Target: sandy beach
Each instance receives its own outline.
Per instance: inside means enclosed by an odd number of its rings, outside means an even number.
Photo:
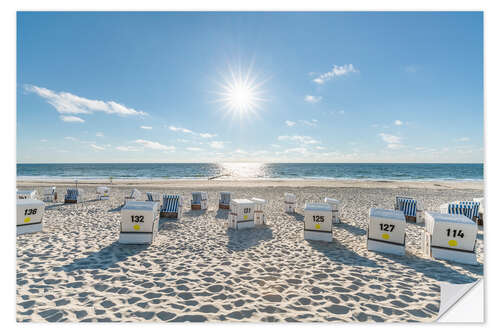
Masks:
[[[406,257],[370,252],[366,248],[366,230],[369,207],[393,209],[395,195],[406,195],[416,198],[425,210],[437,211],[440,204],[457,200],[470,200],[483,195],[483,182],[422,182],[303,180],[219,180],[114,180],[112,185],[107,181],[79,181],[78,186],[85,190],[85,201],[79,204],[61,204],[67,187],[74,187],[74,183],[63,180],[17,181],[18,189],[36,189],[40,194],[42,187],[56,184],[60,202],[46,205],[43,232],[17,236],[17,321],[49,322],[60,321],[74,322],[78,321],[159,322],[167,321],[252,322],[349,322],[354,321],[421,322],[433,321],[439,312],[440,294],[439,282],[470,283],[483,276],[483,228],[479,227],[477,250],[479,265],[474,266],[424,258],[421,249],[422,225],[407,224]],[[185,199],[184,214],[181,220],[161,219],[159,236],[150,246],[119,244],[120,210],[124,197],[133,188],[139,188],[145,200],[145,191],[181,194]],[[334,226],[333,243],[310,242],[303,239],[303,206],[305,202],[322,201],[325,196],[341,199],[341,224]],[[269,201],[266,209],[267,225],[249,230],[234,231],[227,228],[228,211],[218,210],[218,191],[231,190],[233,198],[261,197]],[[190,211],[191,191],[196,189],[208,191],[210,208],[206,211]],[[284,213],[283,192],[292,192],[297,195],[298,213],[293,215]],[[95,201],[95,187],[103,183],[111,188],[111,198],[107,201]]]

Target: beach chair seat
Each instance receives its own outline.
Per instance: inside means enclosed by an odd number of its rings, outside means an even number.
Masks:
[[[141,196],[141,192],[138,190],[134,188],[135,189],[132,189],[128,196],[125,196],[124,201],[124,205],[125,205],[129,202],[133,201],[137,201],[140,197]]]
[[[291,193],[284,193],[285,201],[284,199],[285,208],[285,212],[287,213],[294,214],[296,209],[296,198],[295,194]]]
[[[225,209],[223,210],[230,209],[231,195],[231,193],[229,192],[220,192],[219,205],[219,209]]]
[[[329,204],[321,203],[306,203],[304,207],[304,239],[309,240],[329,242],[333,242],[332,227],[332,209]]]
[[[95,198],[98,200],[109,200],[109,188],[104,186],[99,186],[101,187],[97,187],[96,192],[97,197]]]
[[[406,222],[421,223],[424,217],[423,212],[420,208],[418,204],[417,200],[409,197],[405,197],[397,196],[396,198],[395,209],[403,212],[405,216]]]
[[[182,216],[182,205],[183,201],[181,196],[179,195],[163,195],[163,199],[162,204],[160,211],[160,217],[175,218],[180,219]]]
[[[35,190],[17,190],[16,193],[16,198],[19,199],[36,199],[37,191]]]
[[[340,200],[339,200],[332,198],[325,197],[324,201],[325,203],[330,205],[332,209],[332,223],[336,224],[339,223],[340,223],[340,204],[341,204]]]
[[[370,208],[369,212],[369,216],[367,236],[367,250],[372,251],[401,255],[405,255],[406,231],[406,219],[403,211],[374,208]]]
[[[39,232],[43,230],[43,225],[42,225],[45,206],[43,202],[39,200],[29,199],[17,199],[17,203],[16,208],[17,208],[16,225],[16,233],[17,235],[29,233]]]
[[[78,203],[82,202],[83,196],[83,190],[76,188],[68,188],[66,194],[64,198],[64,203]]]
[[[231,210],[229,216],[229,220],[228,227],[237,230],[251,228],[255,226],[254,220],[255,202],[251,200],[245,199],[232,199],[230,204]]]
[[[427,211],[425,214],[425,227],[423,231],[423,239],[422,243],[424,256],[467,264],[477,265],[477,260],[475,251],[477,235],[477,224],[465,215],[459,214],[447,214]]]
[[[482,226],[484,222],[484,221],[485,201],[483,197],[479,197],[481,198],[473,198],[473,201],[479,203],[477,224]]]
[[[56,202],[57,200],[57,194],[56,187],[49,187],[43,189],[43,201],[46,202]]]
[[[130,244],[152,244],[158,233],[159,217],[159,202],[151,201],[130,201],[123,206],[120,213],[121,217],[119,240],[119,243]]]
[[[208,208],[208,196],[207,192],[192,192],[191,209],[194,210],[204,210]]]

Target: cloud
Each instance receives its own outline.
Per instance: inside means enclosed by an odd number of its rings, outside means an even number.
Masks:
[[[416,65],[409,65],[405,67],[404,70],[409,73],[416,73],[418,69]]]
[[[315,127],[317,126],[317,122],[319,122],[315,119],[310,120],[312,121],[301,120],[299,121],[303,124],[311,127]]]
[[[280,141],[293,141],[298,142],[302,144],[319,144],[320,142],[308,136],[300,136],[296,135],[294,136],[279,136],[278,139]]]
[[[132,152],[136,152],[142,150],[138,147],[132,146],[117,146],[116,149],[120,151]]]
[[[289,121],[291,120],[286,120],[285,122],[288,127],[292,127],[297,124],[295,123],[297,122]]]
[[[98,137],[104,137],[103,133],[99,132],[97,132],[96,135]]]
[[[322,100],[322,98],[323,97],[319,96],[306,95],[304,99],[304,101],[309,102],[307,103],[311,103],[313,104],[318,102]]]
[[[468,137],[461,137],[460,139],[459,137],[456,141],[462,142],[466,142],[470,141],[470,138]]]
[[[70,136],[66,136],[65,138],[64,136],[64,139],[74,141],[79,141],[75,138]]]
[[[344,110],[340,110],[339,112],[338,110],[338,114],[343,115],[345,114],[345,111]]]
[[[96,150],[100,150],[101,151],[106,149],[104,147],[93,144],[92,144],[89,146]]]
[[[382,139],[383,141],[387,143],[387,148],[392,149],[397,149],[403,147],[403,146],[401,143],[401,137],[400,137],[393,135],[384,133],[380,133],[379,135]]]
[[[224,147],[224,142],[220,141],[213,141],[209,143],[209,146],[215,149],[223,149]]]
[[[44,143],[49,141],[46,139],[41,139],[40,142],[44,142]]]
[[[176,150],[174,146],[166,146],[157,142],[140,139],[139,139],[135,141],[135,142],[143,146],[143,147],[155,150],[170,151]]]
[[[74,116],[60,116],[60,119],[64,122],[72,122],[83,123],[86,121],[81,118]]]
[[[51,105],[61,114],[90,114],[94,112],[103,112],[109,114],[116,114],[122,116],[144,116],[148,114],[142,111],[138,111],[113,101],[106,101],[94,100],[81,97],[75,95],[67,92],[56,92],[49,89],[32,85],[24,85],[25,91],[34,93],[46,100]]]
[[[331,71],[324,73],[313,79],[313,83],[314,82],[318,84],[322,84],[334,78],[335,77],[342,76],[346,75],[350,73],[355,73],[360,72],[351,64],[345,64],[347,65],[340,66],[334,65]]]
[[[203,138],[212,138],[217,136],[217,134],[203,133],[197,133],[189,129],[184,128],[180,127],[170,126],[167,128],[172,131],[177,132],[185,133],[199,136]]]
[[[327,149],[321,146],[316,146],[315,148],[318,150],[324,150]]]
[[[403,122],[399,120],[395,120],[394,124],[397,126],[399,126],[403,125]]]
[[[204,149],[197,147],[187,147],[186,150],[191,151],[201,151]]]
[[[141,129],[148,130],[152,130],[152,127],[150,126],[140,126]]]

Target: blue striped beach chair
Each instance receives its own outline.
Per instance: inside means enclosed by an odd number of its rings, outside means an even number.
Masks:
[[[446,204],[441,206],[441,213],[445,213],[453,215],[463,215],[476,222],[479,215],[479,203],[471,201],[460,201]]]
[[[207,209],[207,206],[208,196],[206,192],[192,192],[191,209],[194,210],[202,210]]]
[[[477,198],[473,198],[473,201],[479,203],[478,213],[477,224],[482,226],[484,221],[483,222],[484,217],[485,203],[484,197],[481,197]]]
[[[220,192],[219,205],[219,209],[230,209],[231,195],[231,193],[229,192]]]
[[[417,216],[419,212],[417,206],[417,200],[407,197],[403,197],[397,196],[396,198],[395,209],[403,212],[405,216],[406,221],[409,222],[417,222]]]
[[[162,217],[175,218],[181,218],[182,212],[182,197],[179,195],[163,195],[163,200],[160,212],[160,216]]]
[[[83,191],[77,188],[69,188],[68,187],[67,192],[64,198],[64,203],[77,203],[81,202]]]
[[[146,201],[153,201],[158,202],[162,201],[162,197],[160,193],[154,192],[148,192],[146,193],[147,199]]]

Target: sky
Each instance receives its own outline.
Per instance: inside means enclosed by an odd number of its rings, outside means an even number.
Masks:
[[[392,162],[483,163],[483,16],[481,12],[422,13],[340,13],[216,13],[111,13],[17,12],[17,163],[143,162]]]

